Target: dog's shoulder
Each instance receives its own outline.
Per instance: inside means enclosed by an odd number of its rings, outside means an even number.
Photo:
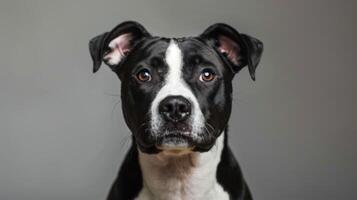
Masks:
[[[226,130],[224,134],[225,134],[224,148],[223,148],[220,161],[217,168],[217,172],[216,177],[218,182],[224,189],[224,190],[228,192],[231,199],[234,200],[252,200],[251,194],[247,185],[244,179],[239,165],[235,157],[228,144],[227,138],[228,134],[227,135],[228,130]]]
[[[109,193],[107,200],[131,200],[135,198],[139,193],[142,188],[142,174],[139,163],[138,156],[138,151],[134,144],[132,145],[127,154],[122,164],[117,178],[113,184]]]

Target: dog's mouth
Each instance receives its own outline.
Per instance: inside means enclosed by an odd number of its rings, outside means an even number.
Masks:
[[[190,125],[186,123],[166,123],[155,133],[151,133],[154,134],[156,138],[155,145],[159,148],[161,149],[166,148],[183,148],[191,146],[194,141],[191,125]]]
[[[181,154],[185,152],[191,152],[195,147],[197,143],[197,136],[196,138],[189,127],[181,128],[172,128],[174,127],[168,128],[166,127],[165,129],[161,129],[161,131],[157,132],[152,132],[147,129],[143,134],[137,135],[136,142],[138,146],[143,152],[150,153],[166,152],[172,154]]]
[[[177,131],[169,131],[171,132],[166,132],[161,136],[158,137],[155,145],[157,149],[164,151],[175,152],[179,152],[190,151],[195,148],[194,142],[195,142],[191,132]]]
[[[140,150],[145,153],[150,153],[148,154],[163,152],[178,155],[195,151],[201,152],[205,152],[209,150],[213,145],[217,136],[212,131],[194,132],[191,126],[187,124],[181,123],[183,124],[166,124],[158,130],[154,131],[148,127],[143,127],[135,136],[136,143]]]

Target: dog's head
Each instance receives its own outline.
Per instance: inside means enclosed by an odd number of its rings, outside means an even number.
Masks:
[[[225,24],[215,24],[206,29],[202,34],[196,37],[178,38],[168,38],[151,36],[143,26],[135,22],[123,22],[110,31],[102,34],[92,39],[89,44],[90,52],[94,63],[93,72],[97,71],[103,61],[116,73],[122,82],[121,87],[122,108],[125,120],[133,135],[136,143],[142,152],[151,153],[156,153],[163,150],[179,152],[185,150],[199,151],[203,152],[209,150],[226,127],[231,112],[232,92],[232,86],[231,82],[235,74],[241,70],[244,66],[248,66],[249,73],[254,81],[255,77],[255,70],[259,62],[263,48],[262,42],[245,34],[241,34],[233,28]]]

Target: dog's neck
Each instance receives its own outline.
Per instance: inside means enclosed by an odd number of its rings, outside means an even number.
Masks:
[[[136,200],[162,200],[166,199],[175,200],[202,199],[229,199],[228,195],[224,192],[222,187],[217,182],[216,175],[217,167],[220,161],[222,151],[224,144],[224,132],[217,139],[216,144],[206,153],[193,152],[178,156],[174,155],[170,155],[162,152],[158,154],[146,154],[139,151],[139,161],[143,176],[143,188]]]

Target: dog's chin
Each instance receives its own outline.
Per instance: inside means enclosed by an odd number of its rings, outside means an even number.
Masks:
[[[187,154],[193,152],[206,152],[210,150],[215,143],[216,138],[208,134],[205,134],[205,138],[201,138],[193,135],[191,132],[180,131],[174,130],[176,131],[165,131],[161,134],[154,134],[146,131],[145,137],[136,138],[136,142],[139,149],[144,153],[152,154],[159,153],[163,153],[173,155],[180,155]]]
[[[174,155],[180,155],[189,153],[195,150],[195,146],[192,140],[193,139],[177,136],[163,136],[161,137],[157,137],[154,142],[153,140],[152,142],[143,144],[142,142],[136,141],[137,145],[141,152],[151,154],[162,153]]]
[[[172,133],[174,134],[169,134],[161,137],[156,143],[155,147],[161,151],[166,154],[173,155],[181,155],[186,154],[192,152],[195,147],[194,142],[192,138],[190,138],[189,133]]]

